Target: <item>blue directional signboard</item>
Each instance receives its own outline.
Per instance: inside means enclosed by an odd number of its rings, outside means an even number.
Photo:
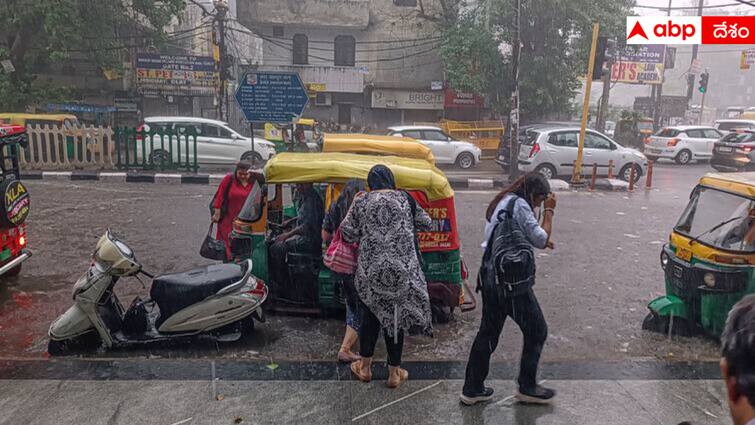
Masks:
[[[309,101],[307,92],[298,74],[281,72],[249,72],[243,77],[235,95],[236,101],[245,115],[247,121],[253,123],[268,123],[285,124],[292,123],[296,118],[301,116]]]

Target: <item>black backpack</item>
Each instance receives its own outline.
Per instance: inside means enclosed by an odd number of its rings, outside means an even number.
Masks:
[[[492,231],[487,244],[478,275],[478,290],[483,284],[498,288],[505,297],[516,296],[524,293],[534,285],[535,275],[535,264],[534,251],[525,234],[513,218],[513,210],[518,197],[514,196],[509,202],[506,208],[500,211],[498,215],[498,223]]]

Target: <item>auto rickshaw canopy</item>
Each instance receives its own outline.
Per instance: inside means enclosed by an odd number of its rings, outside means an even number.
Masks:
[[[324,153],[280,153],[268,161],[264,170],[267,183],[273,184],[314,183],[344,183],[351,179],[357,179],[366,180],[370,170],[374,165],[383,164],[390,168],[395,178],[398,188],[406,190],[419,190],[424,192],[430,201],[438,200],[453,197],[454,193],[444,174],[432,164],[424,160],[391,156],[377,156],[342,153],[322,152]]]
[[[742,173],[721,174],[717,173],[708,173],[700,179],[700,185],[734,193],[755,199],[755,172],[744,172]]]
[[[354,153],[376,155],[387,155],[425,160],[434,165],[435,159],[430,148],[416,140],[411,138],[390,136],[355,134],[325,133],[322,152],[331,152]]]

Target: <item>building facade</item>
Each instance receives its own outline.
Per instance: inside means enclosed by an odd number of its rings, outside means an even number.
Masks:
[[[435,0],[298,0],[236,0],[236,12],[239,22],[262,39],[262,57],[256,69],[263,71],[297,71],[310,92],[311,101],[305,113],[305,117],[351,126],[382,129],[390,125],[426,121],[434,122],[443,116],[445,98],[440,50],[440,32],[436,19],[440,12]]]

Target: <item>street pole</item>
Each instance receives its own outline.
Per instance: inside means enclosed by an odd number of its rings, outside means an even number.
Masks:
[[[579,185],[582,183],[581,176],[584,146],[589,109],[592,80],[595,62],[595,58],[597,43],[600,27],[599,23],[593,23],[592,41],[588,63],[588,68],[586,76],[586,83],[583,107],[577,158],[575,162],[571,182],[572,185]]]
[[[227,64],[226,61],[227,54],[226,45],[226,39],[225,35],[226,31],[225,24],[228,7],[226,0],[215,0],[216,15],[216,19],[218,26],[219,62],[219,72],[220,76],[219,83],[219,90],[218,113],[219,120],[226,121],[227,108],[225,107],[227,102],[226,85]]]
[[[690,74],[693,76],[688,78],[687,97],[690,102],[693,96],[694,84],[696,75],[690,72]],[[698,45],[694,44],[692,48],[692,58],[690,64],[690,69],[697,59],[698,55]],[[702,16],[703,12],[704,2],[706,0],[699,0],[697,14],[698,16]]]
[[[653,118],[654,130],[659,128],[660,126],[662,107],[662,98],[663,84],[665,80],[665,66],[667,50],[667,46],[664,45],[663,55],[662,59],[663,67],[663,71],[660,76],[661,80],[657,86],[655,91],[655,95],[653,113]],[[669,0],[667,12],[667,16],[671,16],[672,6],[672,1],[674,0]]]
[[[613,61],[611,58],[607,63],[608,70],[604,73],[602,83],[603,83],[601,101],[599,107],[599,113],[596,128],[598,132],[604,132],[607,119],[608,107],[609,109],[610,84],[611,72]],[[603,64],[596,64],[601,66]]]
[[[521,50],[521,35],[520,30],[521,0],[515,0],[515,18],[514,29],[515,33],[512,45],[512,76],[513,84],[511,98],[511,110],[509,118],[509,141],[510,145],[509,172],[509,180],[514,181],[519,175],[518,163],[519,147],[518,135],[519,131],[519,66]]]

